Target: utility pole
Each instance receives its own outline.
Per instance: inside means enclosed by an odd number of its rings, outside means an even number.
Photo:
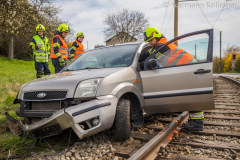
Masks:
[[[180,0],[174,0],[175,4],[174,5],[175,10],[174,8],[174,38],[178,37],[178,12],[179,2],[184,2],[193,1],[197,1],[195,0],[184,0],[178,1]],[[178,41],[173,42],[176,44],[174,45],[178,45]]]
[[[222,46],[221,48],[222,38],[222,31],[220,31],[220,57],[219,70],[219,74],[221,71],[221,54]]]
[[[178,0],[175,0],[175,2],[174,9],[175,7],[174,12],[174,38],[178,37]],[[176,44],[174,45],[178,45],[178,41],[173,42]]]

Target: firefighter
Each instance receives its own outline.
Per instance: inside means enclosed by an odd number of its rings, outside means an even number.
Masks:
[[[72,61],[78,57],[79,56],[83,54],[84,52],[84,47],[82,43],[82,42],[84,38],[84,34],[81,32],[79,32],[76,37],[76,39],[73,43],[71,50],[71,61]]]
[[[142,62],[148,58],[155,50],[161,48],[159,47],[163,47],[160,52],[158,51],[155,56],[156,61],[157,61],[159,66],[161,67],[170,66],[180,65],[184,64],[197,63],[197,62],[192,55],[175,45],[175,44],[171,43],[164,47],[162,46],[168,42],[168,41],[160,31],[154,27],[149,27],[145,30],[144,34],[144,38],[145,42],[149,42],[149,43],[152,47],[151,49],[144,53],[140,55],[139,62]],[[184,128],[189,130],[193,130],[202,131],[203,129],[204,117],[204,113],[201,111],[196,111],[192,112],[189,112],[189,121],[183,125]]]
[[[52,63],[55,68],[55,73],[59,73],[66,65],[66,61],[68,58],[68,49],[67,44],[64,39],[69,32],[70,34],[70,29],[68,25],[66,24],[60,24],[55,35],[52,39],[51,44],[51,54],[50,56],[52,60]]]
[[[48,61],[50,53],[49,52],[50,48],[50,44],[48,39],[49,38],[45,37],[45,27],[41,24],[39,24],[36,28],[36,34],[32,39],[30,43],[30,49],[34,50],[33,51],[33,53],[35,64],[35,69],[37,73],[36,74],[37,78],[40,78],[45,75],[50,75],[51,73],[48,65]]]

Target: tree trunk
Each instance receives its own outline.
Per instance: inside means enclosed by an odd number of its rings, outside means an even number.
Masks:
[[[10,35],[10,39],[9,48],[9,59],[12,60],[14,59],[14,35]]]

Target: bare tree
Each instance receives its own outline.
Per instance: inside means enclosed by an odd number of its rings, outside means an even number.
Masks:
[[[227,53],[231,53],[229,54],[236,53],[240,53],[240,46],[234,45],[228,45],[226,49],[224,49],[224,51],[225,57]]]
[[[112,13],[107,14],[104,19],[103,23],[108,26],[105,28],[103,32],[105,36],[106,39],[109,39],[111,37],[116,36],[117,40],[121,43],[127,42],[131,42],[132,41],[134,37],[142,37],[144,30],[148,25],[148,20],[142,12],[134,10],[130,10],[127,8],[122,8]]]
[[[7,31],[5,32],[8,33],[10,38],[9,43],[9,58],[12,59],[14,58],[14,49],[13,51],[14,45],[14,37],[19,34],[19,32],[28,26],[34,23],[36,18],[34,12],[34,10],[30,5],[28,1],[29,0],[3,0],[1,4],[1,11],[0,15],[1,30]]]
[[[46,29],[46,31],[45,33],[47,37],[52,37],[57,28],[62,22],[56,15],[60,13],[62,11],[61,6],[56,6],[56,4],[54,4],[52,0],[29,0],[30,3],[35,10],[36,11],[37,19],[37,24],[33,25],[34,29],[38,23],[40,23],[44,25]],[[33,29],[30,31],[35,32],[35,30]]]
[[[71,23],[70,25],[70,23],[66,21],[67,22],[63,22],[68,25],[70,29],[70,33],[68,33],[65,39],[66,42],[68,43],[72,42],[76,40],[76,32],[72,29],[73,28]]]

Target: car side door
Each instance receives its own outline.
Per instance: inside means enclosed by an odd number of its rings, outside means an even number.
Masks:
[[[177,63],[175,62],[181,58],[181,54],[177,55],[175,61],[172,65],[166,65],[166,63],[161,63],[162,60],[157,59],[158,67],[153,69],[149,69],[147,63],[151,59],[155,59],[155,52],[150,55],[144,62],[144,70],[139,72],[141,76],[143,87],[143,93],[145,104],[144,109],[146,113],[159,113],[174,112],[189,111],[210,110],[215,108],[214,104],[213,95],[213,80],[212,69],[213,65],[212,61],[213,51],[213,29],[204,30],[190,33],[180,36],[170,41],[163,46],[158,51],[163,54],[166,60],[170,53],[175,54],[172,52],[168,51],[164,52],[164,54],[161,49],[166,48],[167,45],[172,44],[177,45],[177,49],[182,49],[189,54],[191,54],[194,59],[193,62],[186,64]]]

